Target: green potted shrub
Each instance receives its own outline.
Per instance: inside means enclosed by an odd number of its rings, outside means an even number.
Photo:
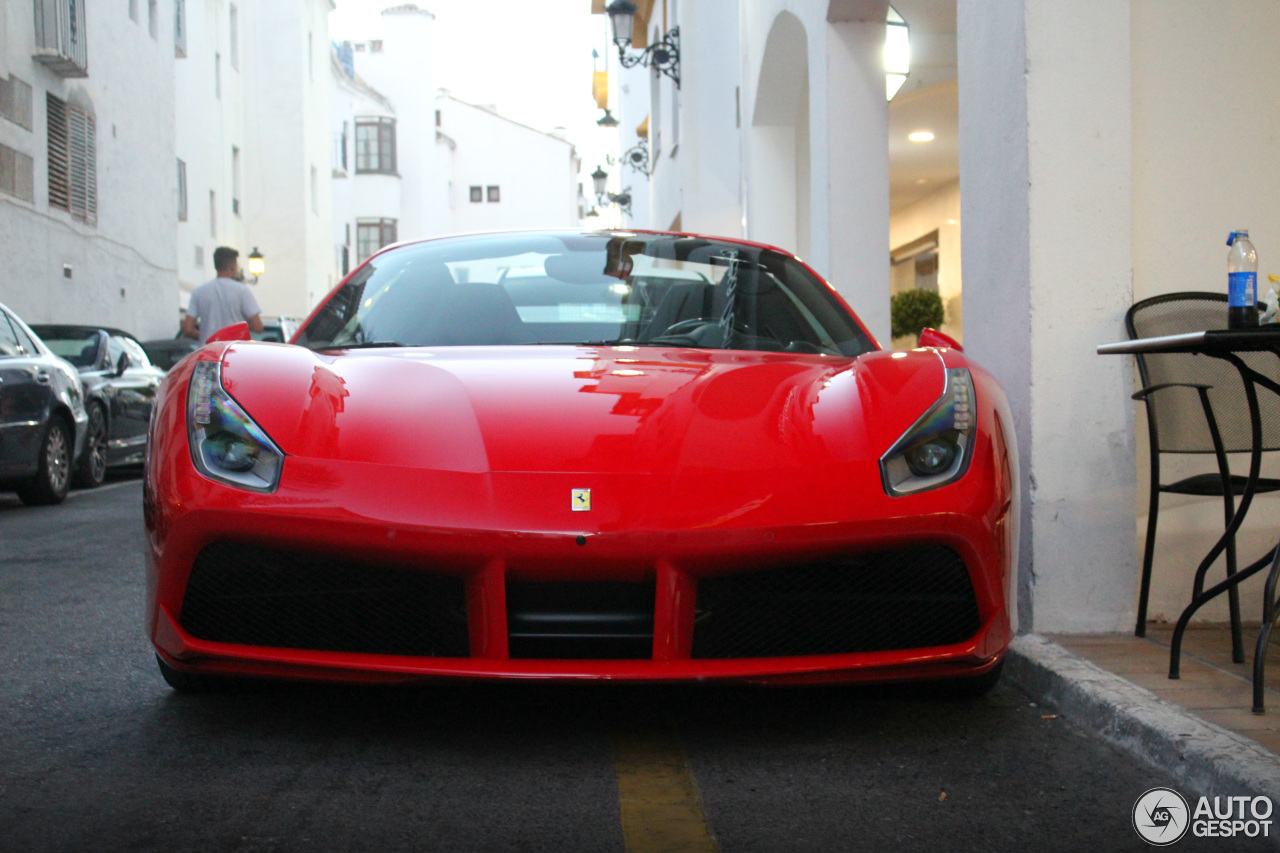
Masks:
[[[891,337],[915,336],[917,338],[924,327],[940,328],[945,319],[945,311],[941,297],[937,292],[918,289],[911,289],[895,294],[891,297]]]

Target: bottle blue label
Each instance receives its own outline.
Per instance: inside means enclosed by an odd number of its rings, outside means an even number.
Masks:
[[[1228,291],[1228,301],[1229,307],[1251,307],[1256,305],[1256,272],[1232,272],[1227,275],[1229,280]]]

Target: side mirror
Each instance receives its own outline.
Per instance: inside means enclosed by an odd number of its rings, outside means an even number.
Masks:
[[[132,363],[128,353],[126,352],[122,352],[116,364],[113,376],[118,377],[122,376]]]
[[[921,332],[919,338],[919,347],[926,347],[950,348],[963,352],[963,346],[947,334],[932,328],[926,327]]]
[[[251,340],[251,336],[247,322],[241,322],[222,328],[211,335],[205,343],[211,343],[225,341],[247,341]]]

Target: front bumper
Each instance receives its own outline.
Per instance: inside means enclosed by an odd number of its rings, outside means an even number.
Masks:
[[[1007,602],[1007,548],[1000,535],[1008,521],[970,500],[964,511],[947,510],[847,521],[653,529],[530,529],[518,519],[473,511],[466,519],[449,506],[468,504],[510,508],[521,478],[413,471],[290,457],[281,489],[273,495],[252,495],[212,483],[179,464],[148,471],[148,632],[158,652],[173,668],[193,672],[317,680],[400,682],[441,678],[605,679],[639,681],[718,680],[776,684],[945,678],[981,674],[995,665],[1011,637]],[[921,551],[955,555],[973,611],[957,619],[947,633],[924,634],[924,643],[839,646],[829,625],[810,654],[803,643],[777,647],[748,638],[732,648],[705,642],[710,590],[721,596],[735,577],[785,576],[791,567],[825,566],[826,577],[860,570],[866,555]],[[453,604],[442,604],[431,618],[455,621],[453,634],[416,647],[295,638],[266,621],[244,630],[194,616],[188,600],[198,564],[216,576],[231,547],[243,552],[299,555],[303,572],[310,558],[407,575],[427,575],[453,587]],[[526,602],[531,591],[585,587],[619,589],[618,601],[651,600],[635,614],[624,604],[606,604],[591,612],[547,613]],[[567,656],[540,655],[518,626],[550,618],[562,632],[566,622],[585,619],[583,635],[610,635]],[[427,620],[431,606],[405,611],[393,595],[393,609],[370,613],[359,581],[321,591],[355,622]],[[787,594],[825,613],[833,612],[820,584]],[[756,621],[770,606],[770,599],[738,608],[739,618]],[[863,597],[849,624],[876,617],[876,606]],[[582,478],[565,475],[546,488],[564,496]],[[278,602],[291,594],[286,588],[268,588],[261,595]],[[855,579],[840,594],[857,598],[863,584]],[[643,623],[639,631],[607,625],[626,621]],[[954,596],[955,589],[930,590],[923,597]],[[893,599],[901,591],[880,588],[881,599]],[[932,621],[940,611],[921,611],[920,622]],[[761,649],[782,648],[785,654],[757,654]],[[233,600],[243,589],[219,592]]]

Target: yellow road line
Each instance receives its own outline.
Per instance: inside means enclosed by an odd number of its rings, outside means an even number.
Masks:
[[[717,849],[703,814],[696,784],[678,739],[672,730],[656,730],[615,733],[614,740],[624,842],[627,853],[714,853]]]

